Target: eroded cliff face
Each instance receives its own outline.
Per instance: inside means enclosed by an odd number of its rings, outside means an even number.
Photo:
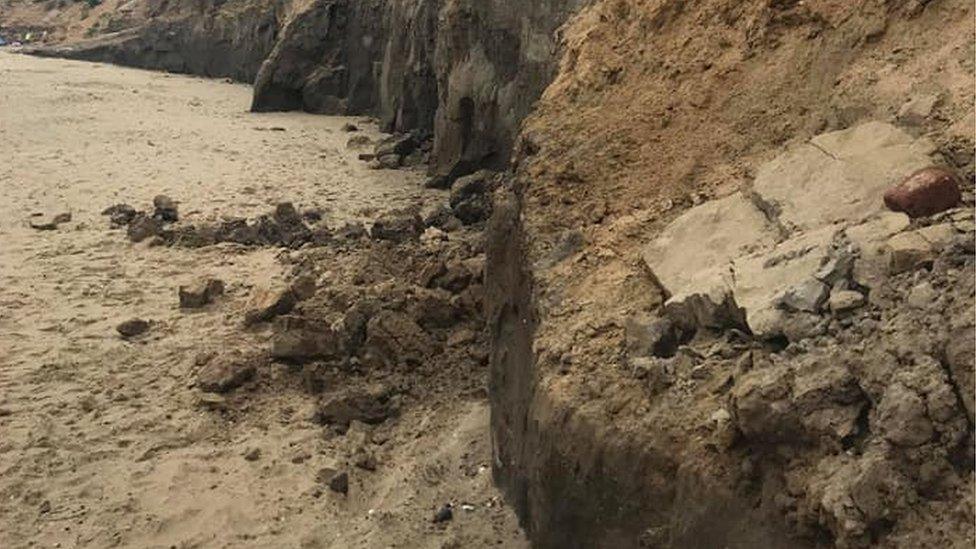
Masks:
[[[302,110],[315,113],[378,116],[384,129],[393,132],[419,131],[435,138],[430,163],[432,175],[462,176],[484,167],[505,170],[521,123],[554,75],[557,57],[556,30],[588,0],[549,0],[528,3],[511,0],[311,0],[303,3],[289,0],[253,0],[225,3],[196,1],[162,2],[137,1],[134,15],[111,20],[107,26],[87,29],[94,37],[64,45],[33,48],[34,53],[212,76],[227,76],[254,83],[253,111]]]
[[[966,405],[971,365],[953,366],[973,345],[972,208],[972,7],[960,2],[734,2],[616,1],[596,2],[567,25],[559,73],[527,121],[516,147],[516,179],[489,237],[489,320],[495,343],[491,366],[496,479],[514,502],[533,541],[541,547],[640,547],[967,546],[973,544],[973,432]],[[831,194],[821,181],[839,174],[799,169],[785,160],[814,135],[826,133],[816,144],[850,135],[829,133],[873,121],[892,123],[899,143],[925,138],[920,151],[961,174],[969,199],[949,217],[899,221],[897,241],[918,238],[917,231],[941,232],[948,240],[907,271],[849,284],[863,302],[849,312],[837,312],[819,301],[797,317],[810,322],[765,340],[736,322],[698,326],[689,333],[671,333],[663,306],[672,299],[640,253],[677,215],[740,189],[748,195],[771,159],[794,168],[779,173],[823,194],[810,205],[850,204],[851,194]],[[706,229],[700,242],[668,253],[693,256],[715,248]],[[859,129],[851,142],[864,147],[872,139]],[[779,222],[780,211],[774,207],[756,215]],[[892,235],[874,225],[866,232],[882,240]],[[865,219],[882,203],[873,195]]]
[[[275,45],[279,28],[286,16],[291,0],[266,0],[228,3],[182,0],[171,2],[160,0],[137,1],[114,7],[105,6],[101,17],[87,16],[88,25],[74,30],[85,33],[86,38],[55,45],[40,45],[29,47],[28,52],[37,55],[106,62],[149,69],[216,77],[227,77],[246,82],[253,81],[261,64]],[[58,36],[59,26],[52,29],[52,36]]]
[[[290,20],[255,82],[254,111],[299,109],[330,114],[377,113],[386,130],[400,132],[416,130],[434,133],[431,172],[436,175],[462,176],[483,167],[505,169],[520,124],[553,76],[555,53],[554,32],[583,2],[579,0],[553,0],[528,4],[508,0],[476,1],[413,0],[405,2],[324,0],[310,3]]]

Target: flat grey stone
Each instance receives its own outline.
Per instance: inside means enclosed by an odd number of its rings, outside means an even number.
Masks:
[[[827,225],[840,223],[849,224],[859,222],[884,209],[883,192],[909,174],[932,163],[930,144],[924,140],[917,140],[892,125],[879,122],[870,122],[850,129],[819,135],[809,142],[789,150],[759,169],[753,188],[758,197],[779,215],[779,221],[790,230],[814,230]]]
[[[755,205],[739,192],[727,197],[702,204],[686,211],[665,228],[656,239],[643,249],[642,258],[666,291],[673,295],[680,295],[701,286],[706,281],[715,277],[714,272],[728,267],[733,259],[751,252],[767,249],[775,244],[779,235],[778,231]]]

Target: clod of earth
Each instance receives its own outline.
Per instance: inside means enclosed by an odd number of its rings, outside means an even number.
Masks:
[[[343,432],[349,428],[350,422],[359,421],[368,424],[379,424],[396,414],[396,410],[391,401],[390,389],[382,386],[372,386],[364,389],[346,389],[338,394],[327,397],[319,406],[314,418],[318,423],[333,425]]]
[[[342,336],[325,323],[296,316],[282,316],[274,321],[274,332],[271,343],[271,356],[278,360],[294,362],[304,362],[320,359],[337,358],[341,356],[343,351]]]
[[[244,319],[245,325],[251,325],[272,320],[278,316],[288,314],[298,302],[298,297],[292,288],[272,288],[264,286],[254,289],[248,302],[245,307]]]
[[[176,202],[166,195],[157,195],[153,200],[154,212],[153,217],[161,221],[169,223],[178,221],[178,208]]]
[[[128,226],[136,216],[138,212],[132,206],[123,203],[111,206],[102,211],[102,215],[107,215],[110,219],[110,223],[112,227],[119,227]]]
[[[134,318],[118,324],[115,330],[124,338],[132,338],[143,334],[148,331],[150,327],[150,323],[144,319]]]
[[[257,372],[259,366],[264,362],[260,357],[243,355],[236,353],[228,353],[214,358],[201,368],[197,376],[196,384],[202,391],[212,393],[227,393],[239,387],[253,378]]]
[[[181,285],[178,291],[180,308],[201,308],[213,302],[217,296],[223,295],[225,288],[223,281],[215,278],[208,278],[195,281],[187,285]]]
[[[149,216],[140,212],[135,215],[128,224],[127,231],[128,238],[134,243],[138,243],[160,234],[163,228],[163,222],[158,218]]]
[[[374,239],[379,240],[386,240],[394,242],[401,242],[418,238],[423,231],[424,227],[422,221],[417,213],[410,211],[394,212],[387,214],[376,220],[370,232],[370,236]]]
[[[433,517],[432,522],[436,524],[451,521],[453,518],[453,506],[449,503],[447,503],[438,510]]]
[[[327,467],[319,470],[316,477],[317,482],[321,484],[327,484],[330,490],[337,493],[345,495],[349,492],[349,476],[347,472],[334,469]]]
[[[71,221],[72,217],[71,213],[65,212],[64,213],[52,214],[37,213],[31,216],[29,223],[30,227],[37,230],[46,231],[56,230],[60,224],[66,223]]]

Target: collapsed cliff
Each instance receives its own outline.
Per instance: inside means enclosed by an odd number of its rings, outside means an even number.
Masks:
[[[496,478],[516,507],[530,536],[539,546],[972,546],[973,502],[972,362],[972,258],[973,96],[972,8],[959,0],[826,2],[548,0],[527,5],[505,0],[314,1],[291,4],[255,3],[228,15],[233,4],[189,12],[163,10],[147,24],[79,46],[47,50],[56,54],[256,81],[252,110],[301,110],[331,114],[373,113],[388,131],[432,134],[431,173],[454,178],[481,168],[513,169],[512,185],[500,194],[488,235],[487,295],[493,340],[491,391]],[[714,303],[707,291],[692,294],[711,311],[727,306],[730,314],[685,322],[672,316],[677,292],[646,249],[692,210],[726,212],[729,197],[770,232],[716,224],[712,234],[743,232],[743,254],[766,253],[745,284],[767,279],[768,265],[835,261],[841,249],[862,260],[874,249],[851,242],[866,231],[882,265],[871,280],[846,271],[828,285],[810,272],[786,281],[820,289],[812,304],[770,331],[749,320],[752,309],[743,300]],[[845,187],[820,190],[819,182],[876,158],[852,153],[852,168],[825,162],[792,165],[788,160],[874,121],[854,139],[904,147],[894,157],[914,160],[873,171],[863,210],[839,224],[790,226],[783,194],[763,194],[762,175],[786,164],[773,178],[813,188],[811,203],[831,211],[852,204]],[[907,221],[878,217],[879,190],[927,163],[946,164],[966,182],[966,203],[947,217]],[[710,233],[704,230],[681,249],[665,248],[699,270]],[[887,270],[897,245],[928,242],[908,270]],[[847,296],[859,304],[844,310],[828,305],[819,285]],[[780,311],[780,305],[765,298],[757,307]],[[788,179],[796,165],[807,178]],[[800,251],[775,252],[798,241]],[[942,234],[937,246],[923,235]]]
[[[28,51],[37,55],[106,62],[149,69],[216,77],[226,77],[245,82],[253,81],[261,64],[274,46],[280,25],[287,16],[290,1],[277,0],[219,3],[192,1],[137,0],[128,2],[117,1],[90,8],[76,4],[60,11],[53,5],[47,23],[32,34],[50,39],[51,43],[30,45]],[[0,25],[7,27],[13,24],[0,18]]]
[[[524,126],[516,151],[516,180],[493,221],[487,289],[494,340],[491,388],[497,479],[519,509],[532,539],[541,546],[595,546],[634,547],[967,546],[973,543],[972,425],[965,395],[972,393],[970,362],[947,358],[973,355],[972,286],[973,77],[972,8],[960,2],[670,2],[618,1],[596,2],[566,26],[559,73]],[[896,228],[870,217],[882,207],[881,191],[927,163],[946,165],[962,176],[969,196],[956,221],[899,218]],[[846,272],[832,287],[813,276],[835,258],[830,250],[846,250],[881,273],[871,280]],[[919,252],[905,273],[883,263],[903,256],[905,241],[917,242]],[[854,313],[832,309],[822,291],[855,299]],[[933,244],[917,233],[930,223],[946,238]],[[766,314],[790,313],[781,324],[758,322]],[[724,256],[740,238],[742,257]],[[902,147],[889,157],[879,145]],[[867,234],[881,243],[857,245]]]

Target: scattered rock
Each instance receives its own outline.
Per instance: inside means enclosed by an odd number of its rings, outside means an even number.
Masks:
[[[845,251],[831,258],[815,273],[814,278],[830,287],[833,287],[845,281],[849,281],[852,275],[855,259],[854,255]]]
[[[292,288],[278,289],[267,287],[261,287],[254,290],[245,308],[245,325],[252,325],[262,322],[267,322],[278,316],[288,314],[297,305],[298,299]]]
[[[956,206],[961,201],[960,181],[957,175],[949,169],[937,167],[929,167],[917,171],[913,173],[896,186],[887,190],[884,195],[884,203],[891,210],[905,213],[913,218],[933,215]]]
[[[36,214],[32,215],[29,221],[30,227],[36,230],[48,231],[57,229],[58,225],[71,221],[72,215],[67,212],[54,214]]]
[[[421,234],[420,239],[421,243],[427,246],[435,246],[450,239],[447,234],[441,229],[434,227],[429,227]]]
[[[359,131],[359,128],[355,125],[351,123],[345,123],[340,129],[341,131],[346,132],[355,132]]]
[[[244,453],[243,456],[244,460],[252,462],[260,459],[261,454],[261,450],[258,448],[251,448]]]
[[[357,221],[358,222],[348,222],[346,223],[336,231],[336,237],[341,239],[350,240],[357,240],[367,235],[367,231],[363,224]]]
[[[430,204],[423,208],[420,212],[421,221],[425,227],[435,227],[443,229],[444,225],[453,217],[453,213],[451,209],[441,204]]]
[[[851,290],[841,290],[832,292],[829,299],[829,309],[835,313],[840,313],[849,311],[863,306],[866,301],[865,296],[859,292]]]
[[[263,361],[257,356],[245,356],[238,353],[229,353],[210,360],[198,373],[196,385],[204,392],[213,393],[227,393],[239,387],[254,377],[257,372],[258,365]]]
[[[415,150],[419,143],[412,134],[401,134],[388,137],[380,141],[375,148],[375,153],[378,159],[387,156],[397,156],[399,164],[399,157],[408,155]]]
[[[203,408],[210,410],[222,410],[226,408],[227,403],[227,399],[220,395],[212,393],[204,393],[198,396],[198,405]]]
[[[295,316],[286,316],[276,319],[271,345],[271,354],[275,359],[296,362],[302,362],[318,359],[339,357],[342,350],[342,337],[327,324]]]
[[[126,226],[137,216],[137,211],[131,206],[127,204],[121,203],[109,207],[102,211],[102,215],[107,215],[110,219],[110,225],[113,227],[119,227]]]
[[[375,221],[370,234],[373,239],[380,240],[387,240],[395,242],[402,242],[417,238],[423,231],[424,227],[419,215],[414,212],[404,211],[399,212],[392,212],[383,216]]]
[[[367,135],[356,135],[351,137],[347,142],[347,148],[355,150],[366,148],[372,145],[372,141]],[[367,153],[368,158],[365,159],[360,156],[359,160],[371,160],[375,158],[375,154]]]
[[[780,305],[789,310],[815,313],[819,312],[822,306],[829,296],[829,289],[826,285],[815,279],[809,279],[791,287],[783,294],[779,301]]]
[[[159,235],[162,230],[162,221],[154,217],[150,217],[143,213],[137,213],[132,219],[128,225],[127,232],[127,236],[131,242],[138,243],[149,238]]]
[[[492,210],[491,193],[497,185],[494,172],[483,170],[455,180],[451,188],[450,203],[454,215],[465,225],[470,225],[486,220],[491,216]]]
[[[174,222],[178,221],[177,203],[172,199],[165,195],[157,195],[153,200],[154,212],[152,217],[164,222]]]
[[[454,181],[449,176],[438,175],[428,178],[424,185],[425,188],[442,190],[449,189]]]
[[[347,472],[341,472],[331,468],[322,468],[317,475],[317,481],[321,484],[327,484],[331,491],[345,495],[348,494],[349,484],[349,477]]]
[[[134,318],[119,324],[116,329],[123,338],[131,338],[143,334],[148,331],[150,327],[150,323],[144,319]]]
[[[432,520],[433,523],[441,523],[451,521],[453,518],[453,506],[449,503],[445,503],[435,514]]]
[[[924,309],[933,307],[939,295],[929,282],[921,282],[912,288],[909,293],[906,302],[910,307],[917,309]]]
[[[394,154],[384,154],[380,156],[376,156],[374,160],[376,169],[396,169],[401,166],[402,158],[401,156]]]
[[[283,202],[277,204],[272,218],[279,224],[284,225],[298,225],[302,224],[302,220],[301,216],[292,202]]]
[[[679,342],[678,328],[669,318],[639,316],[627,319],[625,326],[625,334],[628,351],[633,357],[646,357],[651,356],[667,358],[675,355]]]
[[[359,449],[354,459],[355,465],[359,468],[371,472],[376,471],[378,464],[375,454],[372,450],[364,447]]]
[[[324,214],[322,208],[311,208],[304,210],[301,214],[302,220],[309,223],[317,223],[323,220]]]
[[[213,302],[216,297],[224,294],[225,286],[222,280],[214,278],[206,278],[194,282],[188,285],[181,285],[178,290],[179,294],[180,308],[201,308]]]
[[[916,231],[898,233],[887,241],[885,247],[886,262],[889,274],[893,275],[916,269],[933,259],[935,254],[930,243]]]
[[[368,424],[379,424],[394,415],[395,411],[391,404],[389,390],[381,386],[375,386],[365,389],[348,389],[329,397],[319,406],[314,418],[316,422],[335,426],[344,432],[348,429],[350,422],[355,420]]]

